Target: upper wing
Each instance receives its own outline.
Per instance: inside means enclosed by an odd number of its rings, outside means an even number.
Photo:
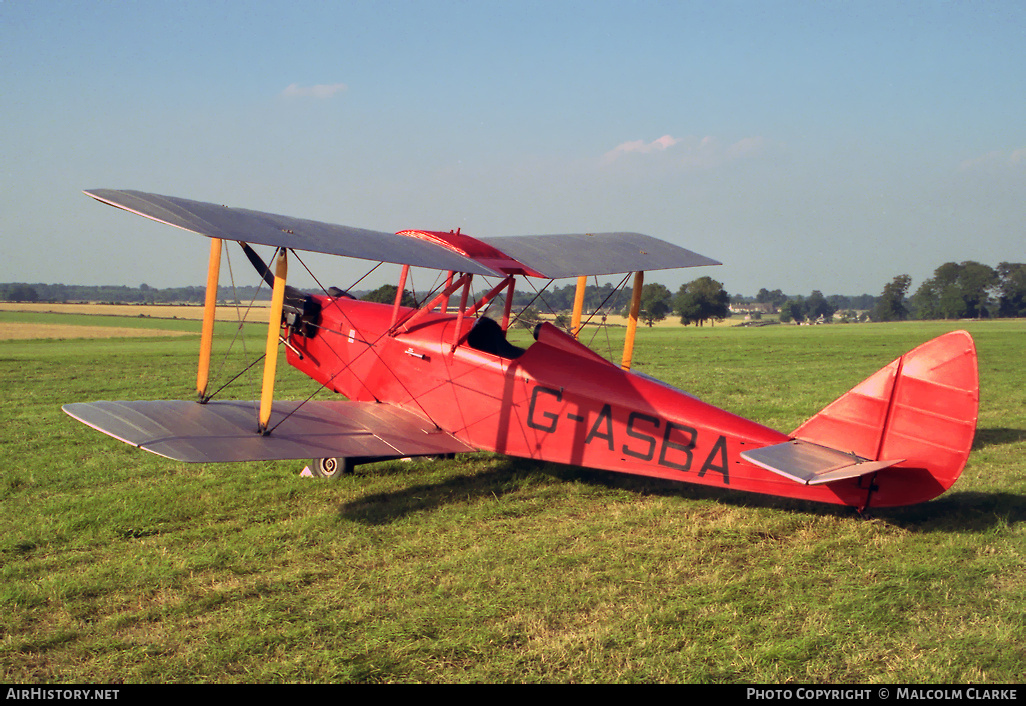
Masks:
[[[433,243],[392,233],[324,223],[315,221],[135,191],[95,189],[83,192],[104,203],[189,231],[210,237],[338,255],[383,262],[495,276],[499,273],[459,253]]]
[[[717,261],[652,237],[636,233],[608,233],[493,237],[480,239],[462,234],[411,230],[394,233],[375,231],[135,191],[96,189],[83,192],[100,201],[145,217],[206,236],[428,268],[486,275],[523,274],[551,279],[722,264]]]
[[[63,410],[74,418],[115,438],[153,453],[183,462],[198,463],[345,457],[391,458],[477,451],[417,416],[388,404],[339,401],[277,402],[273,404],[268,436],[257,432],[256,401],[213,401],[204,403],[180,401],[132,401],[64,404]]]
[[[681,268],[723,264],[717,261],[664,241],[640,233],[620,232],[610,233],[489,237],[480,239],[548,279],[556,279],[589,275],[601,275],[630,272]]]

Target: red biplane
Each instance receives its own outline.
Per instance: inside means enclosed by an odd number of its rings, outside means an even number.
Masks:
[[[86,424],[139,448],[182,462],[224,462],[313,458],[317,475],[335,476],[360,463],[403,457],[443,455],[481,451],[738,490],[866,508],[904,505],[928,500],[947,490],[962,472],[974,435],[978,410],[978,374],[974,342],[965,331],[949,333],[924,344],[888,364],[791,433],[781,433],[711,405],[652,377],[629,370],[644,271],[721,264],[713,260],[646,235],[622,233],[475,238],[459,232],[418,231],[377,232],[133,191],[95,190],[84,193],[102,202],[212,239],[196,401],[128,401],[67,404],[63,410]],[[249,402],[209,400],[207,382],[222,243],[236,240],[273,290],[261,400]],[[335,288],[309,295],[286,285],[288,252],[310,251],[403,265],[394,304],[361,302]],[[578,342],[585,276],[634,272],[633,298],[622,364],[616,365]],[[516,278],[579,278],[571,335],[546,322],[536,326],[532,345],[520,348],[506,340]],[[275,362],[283,346],[287,362],[346,400],[274,401]],[[410,266],[444,271],[444,283],[419,307],[403,306],[402,299]],[[474,276],[498,277],[500,282],[475,303],[470,298]],[[501,323],[478,314],[501,294],[505,303]],[[277,247],[273,271],[248,244]]]

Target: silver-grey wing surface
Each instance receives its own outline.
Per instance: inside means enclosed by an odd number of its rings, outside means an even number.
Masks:
[[[501,274],[473,254],[426,239],[310,220],[130,190],[94,189],[83,192],[101,202],[154,220],[209,237],[318,252],[375,261],[493,276]],[[654,237],[632,232],[538,235],[487,237],[478,239],[539,276],[551,279],[716,265],[720,262]]]
[[[610,233],[506,236],[479,239],[549,279],[557,279],[589,275],[604,275],[631,272],[682,268],[723,264],[712,259],[654,237],[632,232]]]
[[[876,461],[859,457],[853,454],[797,439],[786,442],[742,452],[741,457],[747,461],[804,485],[817,485],[867,475],[900,464],[904,459]]]
[[[296,249],[376,261],[486,275],[498,275],[494,270],[456,252],[433,243],[383,231],[376,231],[190,200],[181,198],[127,190],[94,189],[83,192],[99,201],[144,217],[208,237]]]
[[[64,405],[63,410],[72,417],[119,440],[167,458],[190,463],[227,462],[345,457],[354,458],[392,458],[477,451],[416,415],[387,404],[342,401],[274,402],[269,427],[273,430],[268,436],[257,433],[257,401],[212,401],[205,403],[178,401],[105,401]]]

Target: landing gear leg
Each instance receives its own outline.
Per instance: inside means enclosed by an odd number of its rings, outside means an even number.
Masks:
[[[336,458],[323,458],[313,460],[311,464],[311,470],[314,476],[318,477],[335,479],[353,473],[355,465],[352,459],[343,457]]]

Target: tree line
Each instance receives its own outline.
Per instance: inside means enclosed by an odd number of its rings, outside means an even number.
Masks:
[[[144,283],[137,287],[106,285],[95,286],[33,283],[0,283],[0,300],[19,302],[49,302],[53,303],[90,302],[129,304],[202,304],[205,300],[205,286],[174,287],[162,289],[151,287]],[[249,286],[233,287],[220,286],[217,296],[221,301],[238,299],[245,302],[252,300],[270,300],[270,291],[267,287]]]
[[[948,262],[936,268],[933,277],[926,279],[913,294],[909,296],[912,279],[908,274],[897,275],[884,288],[874,312],[874,320],[893,321],[911,319],[946,319],[1016,317],[1026,317],[1026,263],[1001,262],[996,268],[973,261],[965,261],[960,263]]]
[[[675,295],[662,284],[654,283],[643,285],[639,317],[649,326],[674,312],[680,316],[682,323],[696,323],[700,325],[709,320],[722,320],[730,315],[729,305],[730,299],[721,283],[708,277],[702,277],[681,287]],[[572,311],[576,294],[576,282],[569,284],[537,290],[527,287],[514,292],[512,308],[518,315],[519,324],[531,327],[543,315],[554,315],[558,323],[569,326],[568,313]],[[599,285],[586,285],[582,309],[589,313],[601,311],[627,316],[634,288],[629,286],[615,287],[610,283]],[[366,301],[389,303],[395,302],[397,286],[386,284],[371,292],[356,296]],[[412,292],[404,290],[401,304],[409,306],[418,305]],[[504,307],[504,300],[501,294],[493,300],[492,306]],[[487,292],[483,290],[477,293],[478,298]]]
[[[723,320],[731,315],[730,305],[757,305],[778,313],[781,323],[831,322],[839,312],[841,321],[1026,317],[1026,263],[1001,262],[996,268],[973,261],[944,263],[910,296],[911,276],[901,274],[885,285],[880,295],[825,295],[817,289],[808,295],[786,295],[780,290],[760,289],[754,297],[727,294],[721,283],[705,275],[681,286],[675,294],[658,282],[643,285],[640,318],[649,326],[674,314],[684,325]],[[15,301],[68,302],[75,301],[150,304],[202,304],[205,298],[205,287],[154,288],[142,283],[139,287],[9,283],[0,284],[0,300]],[[538,290],[522,287],[514,294],[513,307],[527,321],[537,320],[539,313],[562,316],[573,309],[577,283]],[[626,315],[632,295],[631,286],[615,287],[610,283],[585,287],[584,310],[590,312],[602,311]],[[217,297],[222,300],[262,300],[271,298],[267,287],[247,286],[234,288],[221,286]],[[352,292],[353,296],[373,301],[394,302],[396,285],[384,285],[373,291]],[[418,304],[412,292],[404,291],[403,304],[412,306]]]

